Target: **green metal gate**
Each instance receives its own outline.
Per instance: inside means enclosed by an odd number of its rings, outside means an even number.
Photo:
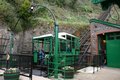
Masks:
[[[120,32],[115,32],[117,33],[107,33],[106,36],[106,44],[107,42],[106,46],[107,60],[107,66],[112,67],[120,68]]]

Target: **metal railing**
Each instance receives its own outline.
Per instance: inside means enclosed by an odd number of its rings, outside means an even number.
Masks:
[[[0,54],[0,69],[5,70],[7,68],[19,68],[20,72],[20,76],[21,75],[28,77],[32,80],[32,67],[33,63],[32,65],[33,61],[32,63],[33,57],[31,54],[10,54],[10,59],[8,62],[6,59],[6,54]]]
[[[90,66],[93,66],[93,68],[97,67],[97,70],[99,66],[101,69],[101,67],[103,63],[102,60],[102,56],[101,55],[89,54],[84,54],[84,56],[82,56],[81,61],[78,63],[79,65],[78,69]],[[93,73],[95,72],[94,70]]]

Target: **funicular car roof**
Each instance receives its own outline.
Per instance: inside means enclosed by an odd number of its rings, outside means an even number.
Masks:
[[[77,37],[71,34],[64,32],[59,32],[58,34],[58,38],[61,39],[65,39],[66,41],[66,36],[68,36],[72,37],[77,38]],[[40,40],[46,38],[54,37],[54,35],[52,34],[46,34],[44,35],[33,37],[33,40]]]

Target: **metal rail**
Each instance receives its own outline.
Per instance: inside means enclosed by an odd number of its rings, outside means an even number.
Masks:
[[[32,68],[33,62],[32,64],[33,56],[34,55],[28,54],[30,55],[26,54],[11,54],[12,60],[11,61],[7,61],[6,58],[6,54],[4,54],[0,53],[0,69],[1,69],[5,70],[7,67],[12,68],[17,67],[15,68],[19,68],[20,72],[20,76],[21,75],[28,77],[32,80]]]

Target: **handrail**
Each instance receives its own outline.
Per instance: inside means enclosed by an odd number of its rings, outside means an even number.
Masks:
[[[79,61],[77,62],[80,62],[79,64],[83,63],[81,62],[89,48],[91,45],[92,44],[89,44],[86,49],[84,53],[82,55]]]
[[[33,54],[11,54],[11,56],[24,56],[33,57]],[[1,55],[5,55],[7,54],[1,53],[0,54]]]
[[[85,35],[81,37],[80,42],[83,38],[84,40],[84,38],[86,35],[90,30],[87,31],[83,34]]]
[[[85,43],[85,40],[87,40],[89,38],[90,35],[89,33],[86,37],[83,38],[83,41],[81,40],[81,45],[80,46],[82,46]],[[86,39],[84,40],[84,39]]]
[[[100,20],[106,21],[105,20],[110,13],[110,12],[112,8],[112,6],[111,6],[97,18]]]

